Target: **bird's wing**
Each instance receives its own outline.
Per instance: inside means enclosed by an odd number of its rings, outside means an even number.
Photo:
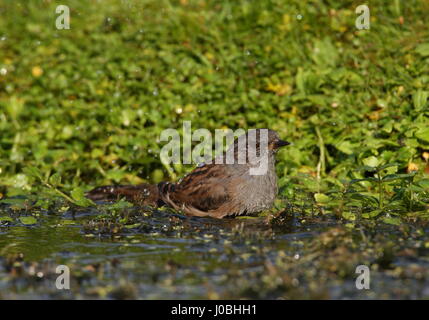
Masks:
[[[226,174],[225,170],[213,170],[213,164],[208,164],[197,168],[185,177],[178,183],[174,185],[166,192],[161,191],[165,199],[165,201],[177,209],[181,209],[195,215],[213,215],[209,212],[214,212],[232,200],[233,196],[231,186],[235,178],[230,175]]]

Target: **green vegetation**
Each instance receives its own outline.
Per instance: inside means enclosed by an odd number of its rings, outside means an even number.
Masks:
[[[355,9],[362,1],[239,0],[235,1],[181,0],[26,1],[22,0],[5,0],[0,2],[0,200],[0,226],[6,226],[4,235],[0,229],[0,255],[25,253],[32,260],[42,259],[65,247],[54,245],[49,253],[38,237],[47,234],[67,248],[67,242],[86,244],[98,237],[112,241],[109,253],[113,254],[117,240],[121,245],[151,241],[163,248],[153,234],[165,233],[165,240],[173,229],[181,240],[176,224],[166,231],[159,226],[167,222],[147,222],[128,214],[129,204],[122,202],[109,206],[94,207],[82,194],[92,187],[111,183],[133,184],[173,179],[191,170],[192,166],[163,167],[159,158],[161,131],[168,128],[181,129],[183,121],[191,120],[193,129],[245,128],[272,128],[293,144],[279,153],[277,169],[280,180],[280,196],[269,225],[281,234],[289,233],[287,213],[298,217],[304,231],[311,218],[331,219],[342,225],[339,238],[345,244],[335,249],[318,243],[299,245],[306,252],[322,258],[325,251],[343,250],[350,259],[333,272],[331,266],[321,267],[323,282],[333,278],[352,276],[354,264],[364,261],[390,269],[396,255],[389,249],[410,236],[415,256],[427,255],[428,241],[424,236],[429,216],[429,32],[429,1],[370,1],[371,25],[369,30],[357,30]],[[219,267],[228,269],[242,291],[220,294],[215,287],[213,297],[324,297],[327,293],[302,291],[293,296],[294,278],[282,278],[282,272],[300,272],[301,265],[291,264],[284,255],[294,255],[297,247],[292,244],[286,250],[281,241],[268,248],[277,258],[269,256],[259,259],[267,279],[255,273],[258,284],[237,275],[243,266],[232,258],[225,263],[204,265],[207,274]],[[60,4],[69,5],[71,12],[71,30],[57,30],[55,7]],[[393,230],[399,235],[391,244],[379,245],[386,239],[374,237],[371,230]],[[193,250],[188,263],[185,253],[189,248],[181,247],[174,259],[192,269],[192,263],[200,258]],[[226,236],[241,254],[251,257],[241,246],[245,239]],[[157,261],[157,252],[147,270],[156,270],[156,264],[169,265],[169,260]],[[361,241],[368,242],[366,252],[355,253]],[[67,230],[60,241],[52,228]],[[189,293],[189,297],[212,297],[199,291]],[[28,242],[9,244],[25,235]],[[213,261],[229,250],[221,247]],[[135,254],[144,247],[137,246],[126,253]],[[389,258],[388,268],[383,261],[383,251]],[[150,211],[145,218],[157,219]],[[408,246],[402,241],[397,251]],[[375,259],[367,258],[377,251]],[[273,259],[280,262],[271,266]],[[201,280],[190,279],[191,284]]]
[[[429,56],[427,18],[424,14],[427,2],[374,1],[371,5],[371,29],[358,31],[355,26],[357,2],[313,1],[118,1],[110,0],[89,6],[83,1],[63,1],[71,10],[71,30],[56,30],[55,1],[6,1],[1,5],[0,46],[0,160],[2,193],[10,196],[41,191],[41,182],[28,169],[38,169],[46,180],[57,180],[58,190],[67,195],[75,188],[114,183],[157,182],[170,177],[159,159],[159,134],[165,128],[181,128],[183,120],[191,120],[194,128],[241,128],[270,127],[295,144],[279,154],[278,172],[283,193],[292,199],[298,189],[315,194],[315,202],[338,208],[338,201],[342,202],[340,215],[353,220],[359,211],[365,217],[385,216],[386,211],[401,217],[412,212],[424,216],[428,205],[429,116],[427,63]],[[368,162],[386,171],[382,189],[378,182],[378,171],[361,169]],[[174,166],[174,174],[179,177],[192,167]]]

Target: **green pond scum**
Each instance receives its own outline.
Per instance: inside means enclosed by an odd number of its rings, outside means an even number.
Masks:
[[[62,0],[0,0],[0,299],[429,299],[429,28],[429,1],[372,0],[367,5],[370,13],[367,28],[356,27],[365,20],[355,11],[362,1],[204,0]],[[138,207],[123,200],[113,203],[95,203],[85,198],[85,192],[100,185],[172,182],[194,169],[192,165],[163,165],[160,159],[160,133],[169,128],[180,129],[184,121],[192,121],[192,128],[223,129],[271,128],[292,144],[277,153],[278,196],[274,208],[255,217],[219,219],[190,217],[168,208]],[[58,289],[58,267],[62,265],[70,270],[69,288]],[[69,7],[69,28],[58,28],[59,5]],[[359,266],[370,271],[370,282],[362,279]]]

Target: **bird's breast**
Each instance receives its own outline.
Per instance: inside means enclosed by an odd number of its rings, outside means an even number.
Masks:
[[[239,188],[237,195],[240,199],[240,201],[248,213],[256,213],[271,208],[278,192],[277,179],[274,166],[270,166],[265,175],[255,175],[247,174],[242,177],[245,182]]]

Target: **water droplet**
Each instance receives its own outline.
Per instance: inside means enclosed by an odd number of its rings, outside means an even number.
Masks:
[[[156,96],[158,95],[158,90],[156,89],[154,89],[152,93],[155,97]]]
[[[0,69],[0,74],[2,75],[6,75],[8,71],[7,70],[7,69],[3,67],[3,68]]]
[[[297,20],[302,20],[303,16],[300,14],[299,14],[296,16]]]
[[[36,274],[35,265],[34,267],[33,265],[29,267],[28,272],[29,275],[34,276]]]

